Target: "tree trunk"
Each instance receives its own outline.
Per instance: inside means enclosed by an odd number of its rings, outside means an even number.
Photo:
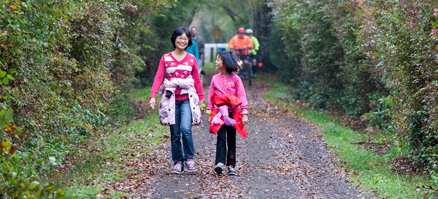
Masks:
[[[185,21],[184,20],[183,27],[184,27],[188,28],[190,31],[190,27],[189,27],[192,22],[194,18],[196,13],[197,13],[197,9],[192,9],[191,16],[190,18]]]
[[[277,68],[273,65],[270,59],[270,47],[271,27],[272,17],[271,13],[272,9],[266,4],[263,4],[262,7],[257,9],[253,11],[253,21],[254,35],[258,40],[260,44],[260,49],[257,54],[257,58],[259,63],[263,63],[263,66],[258,70],[260,70],[272,73],[276,71]]]

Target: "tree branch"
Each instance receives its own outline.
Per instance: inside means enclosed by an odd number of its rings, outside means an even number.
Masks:
[[[222,6],[223,8],[226,12],[231,18],[233,21],[234,23],[236,19],[240,17],[229,8],[226,6]]]

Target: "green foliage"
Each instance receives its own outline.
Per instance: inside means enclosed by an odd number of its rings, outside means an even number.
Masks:
[[[437,95],[437,75],[438,68],[436,56],[438,44],[436,31],[435,27],[438,13],[436,9],[438,5],[437,1],[428,1],[424,0],[415,2],[381,1],[366,2],[362,6],[361,15],[369,21],[365,24],[361,33],[361,39],[366,46],[370,56],[377,63],[376,67],[384,83],[391,93],[392,105],[392,117],[397,135],[403,146],[407,149],[415,162],[423,165],[434,174],[438,173],[437,166],[438,162],[437,155],[438,131],[437,110],[438,106]]]
[[[429,0],[413,1],[382,0],[372,1],[333,1],[323,0],[313,1],[290,0],[286,1],[274,1],[275,26],[283,36],[277,48],[284,49],[284,66],[278,67],[284,79],[296,84],[298,89],[295,93],[295,97],[306,102],[313,108],[319,110],[337,110],[353,116],[363,116],[362,118],[369,121],[371,126],[376,126],[385,130],[385,134],[393,136],[408,153],[415,163],[423,165],[425,169],[434,175],[438,174],[438,160],[437,156],[438,130],[437,112],[438,106],[438,67],[436,54],[438,50],[438,2]],[[282,51],[277,50],[277,55]]]
[[[363,120],[368,120],[370,126],[379,127],[377,128],[382,129],[387,131],[391,130],[388,128],[392,127],[392,114],[393,114],[391,109],[394,104],[393,100],[392,100],[391,96],[383,97],[382,97],[380,93],[377,92],[370,94],[372,111],[363,115],[364,116]]]
[[[356,40],[357,30],[357,25],[355,21],[354,4],[341,1],[297,1],[275,1],[275,28],[279,30],[276,34],[282,34],[281,42],[274,40],[273,45],[275,49],[271,55],[277,63],[280,76],[288,82],[299,85],[295,97],[309,103],[312,108],[319,110],[341,110],[349,115],[358,116],[369,111],[369,102],[368,93],[375,90],[378,81],[370,77],[370,70],[371,65],[364,61],[366,57]]]
[[[2,154],[1,161],[1,170],[0,181],[2,181],[0,188],[4,197],[19,198],[27,197],[28,198],[45,198],[49,197],[56,198],[66,198],[66,194],[59,184],[56,184],[43,180],[45,175],[53,175],[53,167],[60,163],[53,157],[49,157],[48,160],[39,159],[34,163],[28,162],[26,157],[21,156],[24,154],[8,155]],[[30,167],[25,165],[31,163]]]
[[[38,158],[40,150],[42,147],[42,142],[39,142],[37,147],[33,149],[33,157],[29,157],[30,153],[23,153],[17,150],[17,145],[16,143],[27,139],[28,132],[21,129],[14,125],[12,126],[4,125],[4,133],[2,129],[2,136],[0,148],[0,189],[2,192],[0,196],[4,197],[19,198],[27,197],[28,198],[40,198],[44,197],[63,198],[66,196],[64,191],[60,185],[46,180],[48,176],[54,176],[54,166],[58,165],[60,161],[53,157],[49,157],[46,161],[42,158]],[[12,121],[9,119],[8,123]]]
[[[71,194],[76,195],[80,198],[93,198],[107,188],[108,183],[113,183],[116,181],[127,178],[132,178],[132,170],[126,169],[126,162],[133,161],[141,161],[145,159],[145,156],[150,156],[150,147],[161,142],[164,135],[168,134],[168,127],[159,125],[158,109],[153,110],[147,110],[143,118],[132,122],[128,125],[125,125],[118,129],[105,134],[105,136],[99,136],[92,140],[87,140],[86,148],[78,149],[78,153],[77,157],[80,159],[74,168],[64,174],[64,178],[60,180],[66,182],[72,186],[71,188],[66,190],[67,195]],[[150,94],[150,87],[147,89],[139,89],[131,95],[139,101],[148,99]],[[111,191],[111,195],[106,197],[113,198],[122,196],[125,194],[115,191]],[[147,107],[147,104],[142,105]]]
[[[171,45],[168,39],[171,33],[188,15],[178,15],[173,13],[189,13],[194,2],[162,0],[157,1],[121,0],[117,1],[103,0],[82,1],[78,0],[0,0],[0,140],[2,144],[0,148],[0,166],[7,168],[0,176],[0,192],[12,197],[30,194],[36,196],[40,191],[55,197],[61,197],[62,190],[55,191],[53,183],[58,180],[54,173],[56,165],[45,161],[51,158],[63,163],[66,154],[74,155],[78,144],[83,143],[99,129],[130,122],[138,113],[137,105],[127,94],[134,85],[139,82],[135,75],[141,72],[150,72],[158,62],[164,50]],[[165,23],[155,27],[158,19],[172,15]],[[163,31],[159,38],[166,38],[166,44],[156,36]],[[14,171],[21,168],[20,172]]]
[[[270,58],[274,65],[278,68],[277,75],[279,77],[285,82],[295,85],[299,84],[299,80],[301,73],[301,43],[299,42],[300,38],[293,28],[288,28],[291,24],[283,21],[280,16],[277,16],[276,21],[273,25],[275,26],[276,31],[273,32],[271,36],[271,47]]]
[[[205,62],[205,64],[206,65],[202,66],[202,70],[216,70],[215,65],[215,63],[213,62]]]
[[[90,111],[96,111],[96,107],[91,102],[97,102],[112,94],[114,87],[109,78],[109,62],[108,58],[113,53],[111,40],[112,32],[111,27],[121,26],[122,21],[116,18],[117,8],[114,3],[102,2],[79,3],[66,1],[55,3],[48,1],[25,2],[19,1],[3,1],[1,6],[2,12],[1,34],[0,45],[4,48],[0,48],[0,67],[14,76],[14,82],[3,88],[1,94],[5,99],[3,103],[15,110],[15,122],[21,126],[32,131],[36,137],[40,133],[54,130],[60,133],[68,126],[85,127],[84,121],[75,116],[77,112],[74,108],[81,105]]]
[[[7,123],[9,123],[13,121],[13,111],[12,109],[7,107],[6,104],[2,103],[5,98],[1,95],[0,96],[0,129]],[[0,70],[0,79],[4,78],[3,79],[0,83],[0,85],[5,86],[9,84],[9,80],[13,80],[12,76],[8,74],[4,71]]]
[[[142,70],[136,72],[135,76],[141,81],[138,82],[142,85],[151,85],[160,61],[162,55],[171,51],[174,49],[170,39],[173,32],[176,28],[181,27],[188,26],[188,25],[193,17],[194,12],[199,6],[198,1],[188,0],[180,0],[176,1],[170,0],[168,1],[162,0],[154,12],[159,14],[149,17],[147,20],[139,18],[137,23],[141,24],[146,21],[148,24],[139,35],[137,42],[141,44],[147,43],[148,47],[140,46],[138,53],[145,62],[147,66]],[[142,9],[147,9],[149,8],[146,3]],[[137,44],[134,41],[133,44]],[[139,3],[143,1],[139,1]]]

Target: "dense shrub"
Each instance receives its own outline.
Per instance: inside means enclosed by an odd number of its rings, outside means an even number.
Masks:
[[[436,30],[438,10],[438,2],[423,0],[421,1],[379,1],[365,2],[361,4],[362,8],[361,13],[363,18],[367,20],[361,31],[361,41],[366,45],[370,57],[377,63],[376,67],[384,83],[390,92],[393,103],[392,112],[394,125],[399,139],[403,145],[408,147],[410,154],[417,163],[421,163],[436,173],[438,169],[437,147],[438,139],[438,119],[436,110],[438,106],[437,96],[438,80],[437,48],[438,44]]]
[[[97,1],[65,0],[0,1],[0,144],[0,193],[12,197],[46,197],[51,194],[56,197],[63,198],[62,189],[58,190],[53,181],[55,165],[62,161],[65,155],[74,151],[75,145],[83,141],[98,129],[111,125],[118,125],[131,120],[139,114],[128,94],[131,88],[140,81],[134,76],[144,71],[149,73],[158,65],[158,61],[162,54],[172,46],[168,40],[172,31],[186,20],[192,5],[187,1],[122,0],[118,1],[102,0]],[[157,27],[152,26],[167,16],[172,16]],[[165,13],[172,9],[175,13]]]
[[[119,8],[117,4],[103,1],[93,2],[70,2],[57,3],[49,1],[37,1],[33,3],[14,1],[7,1],[2,3],[1,22],[0,57],[1,69],[12,75],[14,79],[12,83],[2,88],[1,95],[5,98],[3,105],[14,110],[15,123],[26,128],[39,137],[45,132],[67,133],[73,129],[68,127],[81,127],[89,131],[88,121],[81,117],[81,113],[90,114],[85,109],[94,114],[98,114],[99,104],[104,103],[115,94],[117,88],[111,78],[111,64],[114,51],[114,29],[122,26],[124,22],[117,16]]]
[[[285,46],[284,53],[290,64],[279,66],[279,73],[286,80],[292,79],[297,83],[298,87],[295,97],[309,103],[310,107],[320,110],[341,110],[349,115],[358,116],[370,110],[368,94],[376,89],[379,85],[378,81],[372,77],[372,65],[366,60],[366,56],[356,40],[358,27],[355,16],[356,4],[339,1],[298,1],[276,1],[275,18],[276,28],[282,31],[282,41]],[[279,51],[272,53],[272,57],[278,56]]]
[[[306,1],[300,0],[289,0],[287,1],[274,1],[276,26],[282,33],[286,58],[300,56],[300,62],[290,62],[294,65],[280,67],[279,73],[299,80],[296,97],[303,100],[315,109],[331,109],[343,111],[349,115],[361,116],[372,125],[384,129],[385,134],[391,133],[414,161],[421,164],[434,175],[438,173],[438,123],[437,119],[438,95],[438,28],[438,2],[429,0],[411,1],[382,0],[372,1],[358,0],[354,1],[328,0]]]
[[[278,69],[277,76],[281,78],[285,82],[290,83],[296,85],[299,83],[299,78],[301,74],[301,50],[300,35],[295,32],[297,30],[290,28],[291,24],[281,19],[285,16],[277,16],[274,18],[276,21],[276,23],[272,24],[277,31],[272,32],[271,38],[271,42],[270,57],[272,62]],[[282,35],[288,35],[286,37]]]

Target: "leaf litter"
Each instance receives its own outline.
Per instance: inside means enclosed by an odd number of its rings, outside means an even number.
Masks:
[[[237,176],[217,175],[213,170],[215,158],[216,144],[216,136],[209,133],[206,114],[203,118],[203,124],[192,128],[196,153],[194,158],[198,171],[194,173],[185,173],[181,175],[170,174],[172,164],[170,150],[169,136],[164,136],[159,144],[146,146],[150,152],[141,155],[136,159],[124,159],[125,170],[131,171],[127,178],[109,184],[102,194],[107,195],[115,191],[127,193],[132,198],[272,198],[368,198],[357,187],[346,180],[346,173],[335,166],[336,160],[324,142],[318,128],[314,125],[295,116],[293,111],[284,108],[264,99],[265,94],[270,88],[269,84],[256,80],[251,87],[244,81],[250,110],[248,130],[248,137],[246,141],[237,134]],[[204,87],[204,93],[208,93],[208,87]],[[212,71],[207,71],[208,77],[212,75]]]

